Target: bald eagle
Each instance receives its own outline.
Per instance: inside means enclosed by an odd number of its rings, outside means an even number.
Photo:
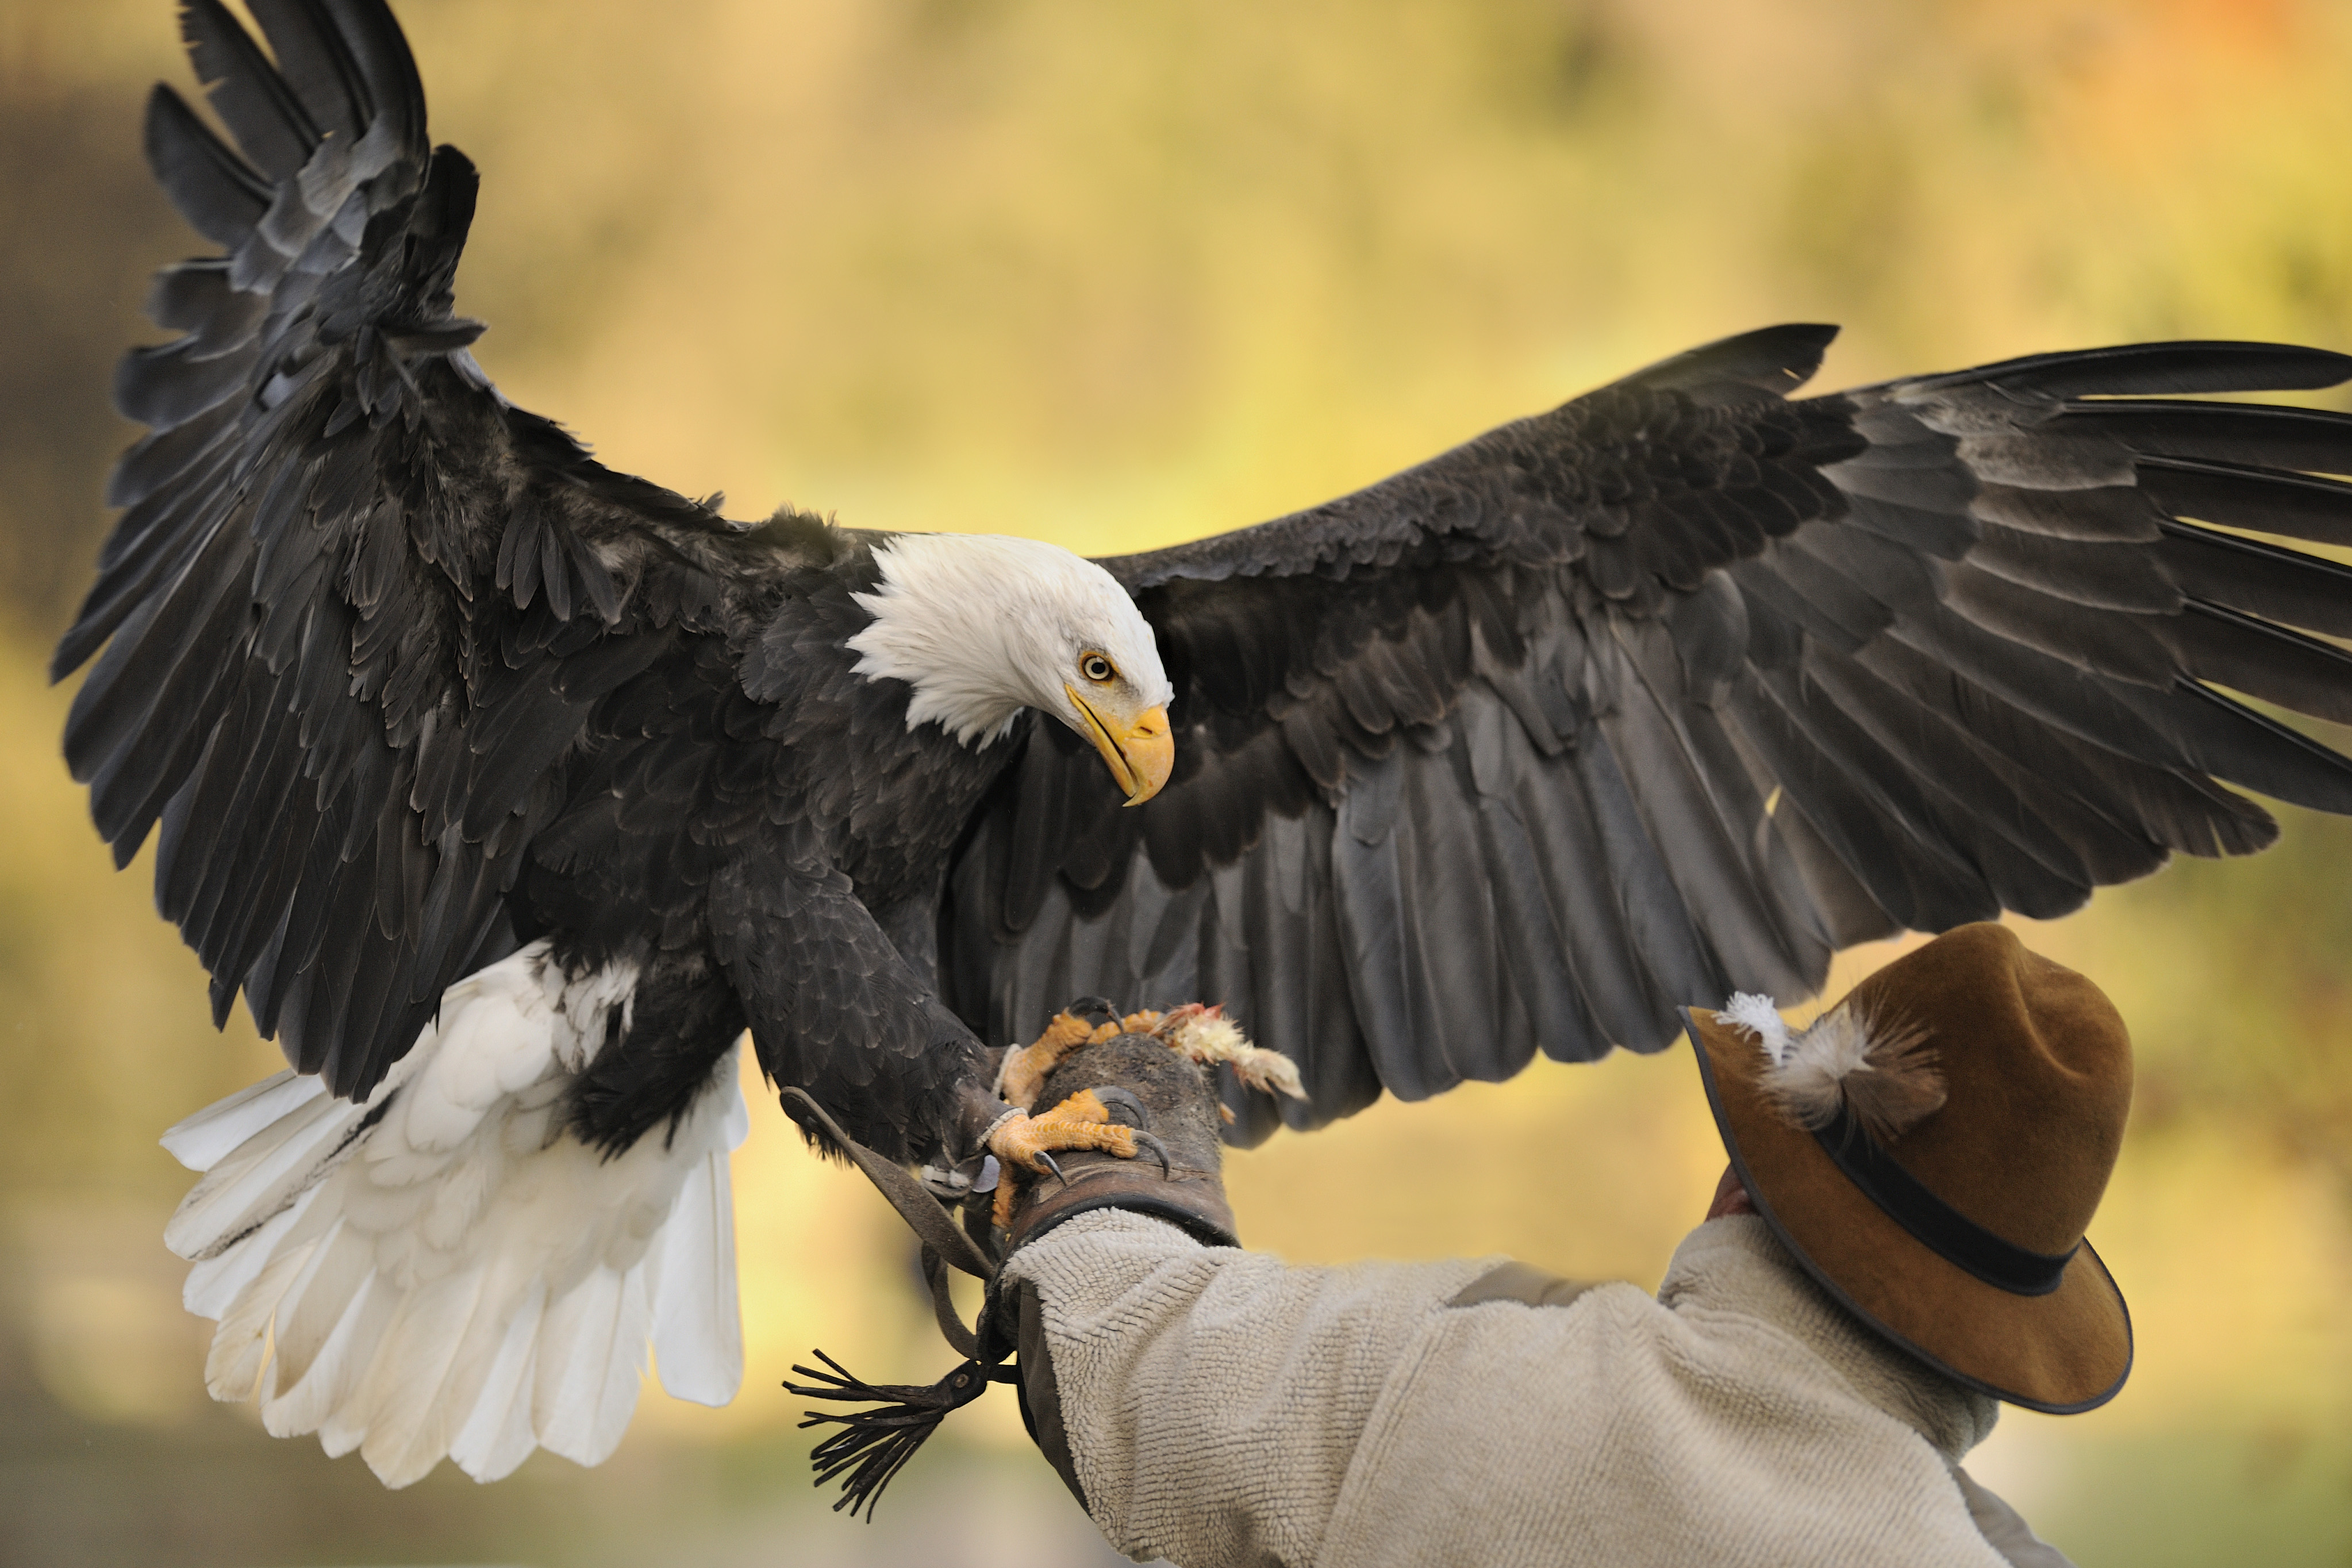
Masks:
[[[184,0],[184,38],[226,139],[165,86],[150,101],[145,151],[178,211],[222,252],[162,272],[148,310],[173,337],[121,363],[118,406],[149,428],[110,479],[121,519],[55,673],[93,663],[72,706],[65,752],[121,864],[155,833],[157,900],[208,967],[217,1018],[239,993],[289,1069],[174,1128],[166,1143],[203,1177],[170,1226],[195,1310],[218,1319],[209,1385],[404,1484],[446,1457],[487,1479],[541,1446],[593,1463],[619,1440],[650,1342],[672,1393],[720,1403],[740,1378],[727,1155],[743,1128],[735,1053],[746,1031],[770,1080],[806,1089],[854,1139],[948,1180],[1022,1131],[992,1088],[991,1048],[1026,1039],[1069,996],[1218,1001],[1300,1073],[1297,1101],[1228,1083],[1238,1141],[1556,1060],[1667,1045],[1677,1004],[1811,991],[1843,945],[2016,911],[2050,918],[2168,858],[2255,850],[2276,828],[2233,784],[2320,810],[2352,813],[2352,763],[2244,700],[2352,721],[2352,662],[2320,635],[2352,636],[2352,574],[2253,534],[2350,543],[2351,419],[2194,395],[2336,384],[2352,359],[2299,347],[2189,342],[2058,353],[1797,400],[1833,331],[1784,325],[1686,353],[1316,510],[1174,549],[1097,562],[1021,539],[857,532],[791,510],[754,523],[599,465],[558,426],[504,400],[476,363],[451,291],[478,186],[462,154],[429,144],[419,78],[383,0],[247,0],[268,52],[215,0]]]

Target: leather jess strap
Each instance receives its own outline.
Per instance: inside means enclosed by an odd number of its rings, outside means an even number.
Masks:
[[[946,1263],[983,1280],[992,1279],[996,1269],[972,1239],[954,1223],[948,1212],[907,1171],[850,1138],[814,1099],[798,1088],[785,1088],[781,1097],[797,1102],[857,1165],[927,1247]]]
[[[982,1345],[979,1332],[961,1321],[948,1290],[947,1268],[950,1265],[993,1285],[996,1270],[977,1244],[956,1225],[947,1210],[904,1169],[850,1138],[821,1106],[798,1088],[786,1088],[782,1098],[797,1104],[863,1172],[919,1238],[924,1273],[941,1333],[963,1361],[945,1376],[929,1386],[867,1384],[819,1350],[814,1353],[821,1367],[795,1363],[792,1371],[808,1381],[783,1384],[788,1392],[816,1400],[875,1406],[852,1412],[809,1410],[802,1428],[832,1426],[841,1428],[817,1443],[811,1455],[819,1485],[838,1480],[844,1492],[833,1507],[868,1517],[881,1492],[948,1414],[979,1397],[991,1383],[1016,1381],[1014,1369],[994,1365],[1012,1349],[1009,1344]]]

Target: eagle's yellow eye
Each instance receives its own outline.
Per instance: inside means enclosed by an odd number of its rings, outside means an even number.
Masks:
[[[1079,663],[1079,670],[1089,680],[1097,683],[1107,683],[1117,677],[1117,669],[1107,658],[1098,652],[1088,652],[1082,655]]]

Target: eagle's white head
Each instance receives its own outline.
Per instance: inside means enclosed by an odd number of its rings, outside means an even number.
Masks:
[[[1150,627],[1125,590],[1103,569],[1061,547],[1027,539],[994,535],[905,534],[876,548],[881,580],[876,591],[853,596],[875,618],[847,644],[860,655],[857,673],[909,684],[908,727],[936,721],[967,746],[985,746],[1003,735],[1024,707],[1045,710],[1095,745],[1131,805],[1150,799],[1166,783],[1174,757],[1167,706],[1173,694]]]

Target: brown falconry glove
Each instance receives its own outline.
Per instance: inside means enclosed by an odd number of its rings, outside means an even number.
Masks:
[[[1214,1079],[1204,1067],[1151,1033],[1123,1033],[1066,1054],[1045,1078],[1037,1102],[1060,1108],[1076,1100],[1076,1109],[1135,1130],[1138,1151],[1132,1160],[1097,1152],[1072,1152],[1059,1156],[1060,1179],[1049,1174],[1027,1179],[1011,1207],[1007,1254],[1083,1212],[1121,1207],[1169,1220],[1209,1246],[1237,1246],[1234,1217],[1222,1185],[1220,1118]]]

